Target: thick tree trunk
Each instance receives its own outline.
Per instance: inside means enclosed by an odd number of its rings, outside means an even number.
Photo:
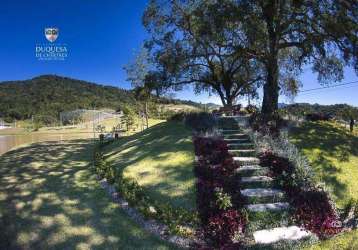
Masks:
[[[264,94],[263,99],[262,108],[262,112],[266,121],[267,122],[273,120],[274,115],[278,108],[279,86],[278,80],[279,78],[278,55],[279,50],[278,47],[279,37],[278,28],[279,24],[278,1],[267,1],[264,10],[264,14],[267,25],[268,36],[269,44],[269,49],[268,58],[265,65],[267,74],[266,78],[266,82],[263,89]]]
[[[278,79],[279,75],[278,68],[278,62],[277,55],[274,55],[269,61],[267,65],[266,64],[267,73],[267,77],[266,82],[263,89],[264,94],[263,99],[262,108],[262,112],[268,120],[272,119],[274,114],[277,110],[278,108],[279,86]]]
[[[229,97],[226,97],[226,105],[224,106],[228,107],[232,107],[233,106],[234,98],[231,97],[231,96],[227,96]]]

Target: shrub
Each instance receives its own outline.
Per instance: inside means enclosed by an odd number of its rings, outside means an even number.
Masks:
[[[185,117],[185,124],[196,132],[201,133],[213,132],[216,124],[216,120],[214,116],[214,115],[205,112],[202,112],[198,113],[188,113]]]
[[[251,114],[259,112],[259,110],[256,106],[252,105],[248,105],[246,108],[247,112]]]
[[[276,113],[271,117],[267,117],[263,114],[258,112],[255,112],[250,116],[249,121],[250,127],[255,131],[257,131],[263,134],[269,134],[275,137],[279,135],[280,129],[287,126],[287,122],[277,113]]]
[[[213,151],[225,153],[228,155],[228,148],[227,144],[224,140],[217,138],[209,137],[211,138],[205,137],[200,137],[196,136],[193,138],[193,142],[195,147],[195,155],[198,156],[207,156],[212,155]]]
[[[295,208],[295,218],[305,226],[305,228],[315,233],[320,238],[325,238],[336,234],[342,231],[342,224],[337,213],[332,205],[332,203],[327,195],[327,193],[322,190],[316,189],[311,190],[305,191],[301,190],[301,192],[295,194],[292,198],[292,202]]]
[[[184,121],[186,114],[185,112],[178,112],[180,113],[176,113],[172,115],[167,119],[170,121],[175,121],[180,122]]]
[[[284,172],[292,173],[293,172],[293,168],[288,159],[274,155],[272,152],[268,151],[265,152],[260,154],[259,153],[260,165],[264,167],[268,167],[275,176],[281,175]]]
[[[229,243],[233,243],[234,240],[237,235],[241,235],[244,233],[244,229],[246,222],[245,217],[239,212],[233,209],[229,209],[231,210],[223,211],[209,218],[208,223],[205,228],[205,232],[206,236],[212,240],[214,246],[221,246],[225,245]]]
[[[305,117],[307,121],[327,121],[332,119],[332,117],[330,115],[322,113],[309,113],[311,114],[307,114]]]

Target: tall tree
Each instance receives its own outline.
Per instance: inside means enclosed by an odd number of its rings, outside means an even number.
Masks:
[[[154,73],[149,50],[144,46],[142,46],[135,56],[134,60],[123,67],[127,73],[127,80],[131,82],[131,84],[134,89],[135,97],[137,101],[143,102],[143,111],[145,118],[146,122],[146,126],[148,129],[148,120],[149,116],[148,111],[148,103],[151,98],[152,93],[154,90],[157,96],[158,96],[164,92],[164,84],[161,84],[160,74],[158,71]]]
[[[318,73],[318,80],[322,83],[327,83],[331,81],[340,81],[343,77],[343,69],[344,65],[353,66],[358,72],[357,60],[358,4],[357,0],[324,0],[320,1],[302,0],[237,0],[233,6],[232,12],[241,18],[238,26],[241,36],[247,46],[238,46],[236,50],[245,52],[248,56],[256,59],[264,67],[266,81],[263,88],[264,92],[262,107],[262,111],[270,117],[278,109],[278,99],[280,91],[280,78],[290,85],[297,91],[297,85],[293,81],[302,70],[302,66],[306,64],[313,65],[312,70]],[[289,68],[279,68],[282,61],[287,61]]]
[[[238,18],[232,10],[233,4],[229,1],[190,1],[174,0],[168,1],[152,0],[143,16],[143,23],[151,35],[151,39],[147,43],[150,47],[157,64],[162,70],[165,84],[179,88],[184,85],[189,84],[193,86],[196,93],[204,92],[215,93],[219,95],[224,106],[232,106],[238,96],[252,94],[263,80],[261,67],[254,58],[243,53],[236,48],[243,46],[240,32],[235,22]]]

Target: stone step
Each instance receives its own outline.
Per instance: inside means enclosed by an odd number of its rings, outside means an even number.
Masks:
[[[281,202],[285,201],[286,197],[284,192],[280,190],[272,188],[246,188],[248,189],[243,189],[241,190],[241,194],[246,197],[247,203],[248,204],[253,204],[272,203]]]
[[[252,176],[250,177],[243,177],[241,178],[241,182],[270,182],[274,180],[270,177],[266,176]]]
[[[249,139],[249,136],[245,134],[241,133],[235,133],[231,134],[225,134],[222,136],[226,139]]]
[[[232,142],[228,143],[227,144],[230,150],[241,149],[252,149],[254,148],[254,144],[252,143],[230,143]]]
[[[276,202],[278,203],[274,203],[256,204],[250,204],[245,206],[249,211],[254,212],[274,211],[277,211],[287,209],[289,208],[289,203],[285,202]]]
[[[275,185],[276,184],[271,177],[265,176],[251,176],[249,177],[242,177],[240,180],[239,188],[242,189],[265,188],[273,188]]]
[[[242,165],[257,165],[261,162],[260,161],[257,157],[233,157],[233,159],[236,163],[237,162]]]
[[[222,128],[218,130],[221,132],[224,133],[241,133],[241,129],[228,129]]]
[[[242,157],[249,156],[255,156],[256,154],[256,150],[252,149],[229,149],[228,152],[235,156],[244,156]]]
[[[247,143],[251,141],[247,138],[243,138],[239,139],[238,138],[234,139],[230,139],[224,138],[224,141],[229,144],[230,143]]]
[[[292,217],[291,212],[288,207],[288,209],[278,210],[253,211],[252,211],[248,209],[247,210],[248,219],[249,223],[247,227],[248,232],[252,233],[256,231],[261,230],[279,227],[283,227],[292,225],[296,222],[294,222]]]
[[[235,130],[224,129],[226,130],[219,130],[223,136],[228,136],[233,135],[242,134],[242,131],[238,129],[238,130],[233,129]]]
[[[264,230],[260,230],[253,233],[254,239],[257,244],[270,244],[283,240],[298,240],[306,238],[312,235],[311,234],[311,233],[296,226],[289,226],[287,227],[281,227]]]
[[[264,189],[258,188],[256,189],[245,189],[241,190],[242,195],[250,197],[259,197],[276,196],[281,196],[284,194],[283,191],[282,191],[278,189]]]
[[[245,165],[240,167],[235,170],[236,174],[237,174],[242,177],[247,176],[259,176],[266,175],[269,173],[269,169],[265,167],[262,167],[258,165]]]

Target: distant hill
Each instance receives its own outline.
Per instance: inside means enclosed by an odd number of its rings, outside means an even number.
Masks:
[[[288,106],[289,106],[289,104],[283,103],[278,103],[278,107],[279,109],[284,108]]]
[[[213,103],[209,103],[205,104],[207,109],[210,110],[218,109],[223,106],[221,105],[220,105]]]
[[[334,117],[339,118],[343,116],[348,111],[358,117],[358,107],[353,106],[346,104],[323,105],[319,104],[299,103],[295,103],[295,104],[286,105],[281,109],[293,114],[298,115],[302,115],[314,113],[320,113],[328,115]]]
[[[124,106],[135,107],[135,99],[132,91],[110,86],[105,86],[93,83],[75,79],[53,75],[43,75],[29,80],[0,82],[0,117],[8,118],[7,120],[17,119],[18,120],[30,119],[32,115],[44,115],[58,118],[60,112],[78,109],[108,108],[117,109]],[[172,103],[187,104],[187,101],[173,100],[162,98],[156,98],[157,102],[164,103]],[[201,104],[195,103],[191,103],[195,106]]]
[[[130,91],[109,86],[104,86],[84,81],[53,75],[43,75],[29,80],[19,81],[9,81],[0,83],[0,117],[8,117],[18,119],[28,119],[33,115],[48,115],[58,117],[59,112],[81,108],[90,109],[94,107],[99,108],[118,108],[120,105],[134,103],[135,101],[133,93]]]

